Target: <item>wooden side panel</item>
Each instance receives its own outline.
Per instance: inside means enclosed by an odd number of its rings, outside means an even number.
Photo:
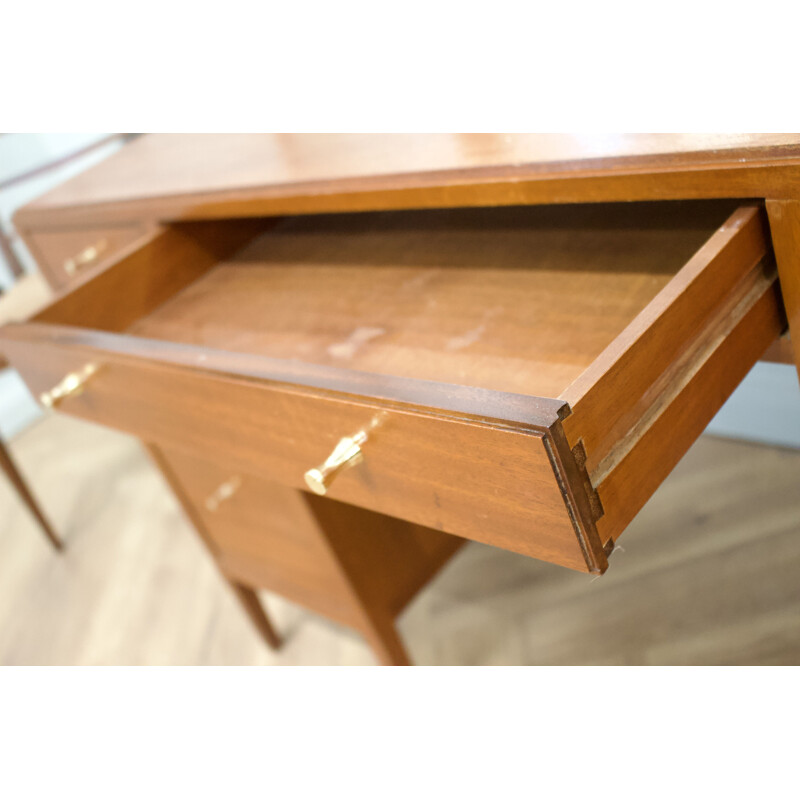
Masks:
[[[49,389],[67,374],[93,362],[98,368],[82,393],[64,399],[59,408],[71,414],[203,456],[224,452],[232,468],[295,488],[304,488],[303,473],[328,456],[340,438],[366,428],[370,431],[362,463],[342,473],[330,489],[331,497],[363,508],[584,571],[598,569],[587,558],[555,474],[544,431],[504,422],[489,423],[434,409],[418,410],[401,405],[235,378],[197,369],[183,368],[123,356],[110,351],[26,337],[26,325],[7,328],[2,348],[35,393]]]
[[[564,422],[564,429],[571,447],[582,441],[587,457],[587,469],[591,473],[621,439],[626,435],[669,388],[663,379],[703,335],[710,319],[731,294],[732,290],[768,253],[764,215],[757,206],[739,208],[673,279],[561,397],[570,403],[572,413]]]
[[[464,539],[316,496],[305,492],[302,499],[325,533],[343,568],[357,586],[364,603],[385,609],[393,617],[397,616],[411,600],[465,543]]]
[[[784,320],[780,305],[777,283],[771,283],[733,328],[718,340],[718,345],[679,394],[639,439],[636,444],[597,488],[605,513],[596,524],[602,542],[616,539],[676,464],[783,327]]]
[[[796,342],[800,342],[800,202],[794,200],[789,201],[767,200],[767,207],[774,248],[781,284],[782,294],[792,338]],[[800,376],[800,350],[795,347],[794,358]]]

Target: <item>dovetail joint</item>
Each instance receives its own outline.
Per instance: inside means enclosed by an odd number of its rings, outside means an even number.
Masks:
[[[587,458],[583,440],[579,440],[576,445],[572,448],[572,454],[579,473],[583,482],[593,516],[595,521],[604,515],[604,510],[600,499],[596,489],[592,486],[586,466]]]

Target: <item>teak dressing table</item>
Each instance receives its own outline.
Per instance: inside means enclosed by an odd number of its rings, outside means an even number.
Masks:
[[[29,320],[0,329],[0,347],[44,405],[136,435],[146,444],[248,614],[271,645],[280,642],[253,590],[264,586],[363,633],[383,663],[407,663],[393,620],[467,538],[588,573],[604,573],[617,538],[767,348],[791,356],[785,329],[800,333],[800,135],[356,135],[147,135],[18,212],[15,223],[57,294],[51,304]]]

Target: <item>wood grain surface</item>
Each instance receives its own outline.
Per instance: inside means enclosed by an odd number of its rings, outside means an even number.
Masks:
[[[57,188],[19,212],[16,219],[22,228],[92,221],[162,220],[404,208],[724,197],[791,197],[799,174],[800,138],[797,134],[633,134],[581,135],[559,134],[163,134],[142,137],[102,163]]]
[[[493,209],[395,213],[287,219],[192,283],[130,329],[137,336],[381,374],[459,384],[543,397],[559,397],[707,241],[732,210],[730,204],[666,204],[622,206]]]

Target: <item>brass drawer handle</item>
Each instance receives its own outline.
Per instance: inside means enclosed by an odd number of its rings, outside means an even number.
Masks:
[[[213,512],[217,511],[221,503],[231,498],[238,490],[241,486],[242,482],[240,476],[236,475],[219,485],[205,500],[205,505],[208,510]]]
[[[64,261],[63,268],[68,276],[73,276],[80,267],[86,266],[96,261],[108,245],[107,240],[103,239],[93,245],[89,246],[73,257],[69,258]]]
[[[81,369],[66,376],[55,386],[51,389],[40,394],[40,400],[43,405],[49,408],[53,408],[62,400],[67,397],[80,394],[89,378],[97,371],[97,367],[93,364],[88,364]]]
[[[330,485],[338,473],[344,469],[360,462],[363,457],[361,446],[367,441],[367,434],[361,430],[353,436],[342,438],[338,443],[331,454],[322,465],[308,470],[304,475],[306,484],[311,491],[319,495],[325,495]]]

